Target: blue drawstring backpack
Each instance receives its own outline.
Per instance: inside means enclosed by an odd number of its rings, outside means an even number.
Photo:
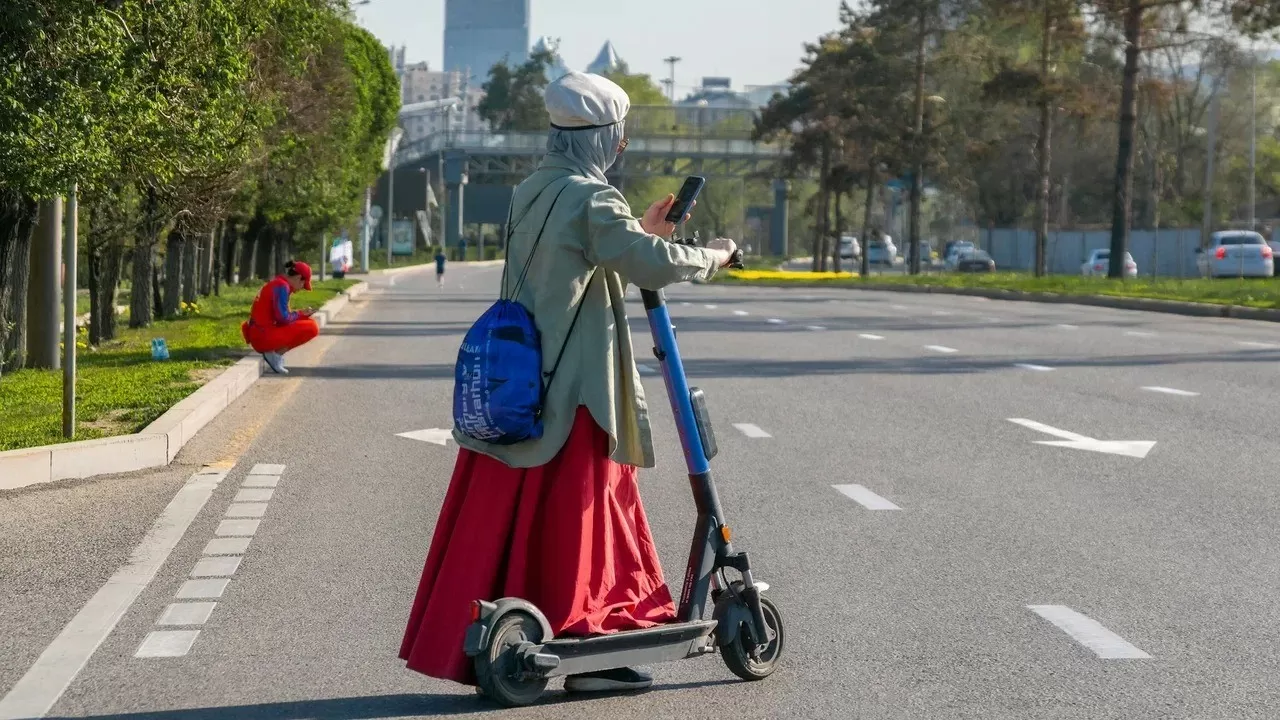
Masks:
[[[510,294],[506,293],[510,254],[510,242],[514,228],[508,216],[507,253],[502,279],[502,296],[469,329],[460,348],[455,368],[454,409],[455,428],[466,437],[496,445],[510,445],[543,437],[542,413],[545,396],[561,360],[595,276],[594,270],[579,302],[564,342],[552,368],[544,377],[540,333],[530,312],[515,299],[523,286],[551,213],[549,209],[516,285]],[[556,195],[551,208],[571,183],[571,179]]]

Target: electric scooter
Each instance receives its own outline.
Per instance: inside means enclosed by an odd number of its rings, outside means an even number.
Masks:
[[[703,392],[688,385],[663,292],[642,290],[641,294],[687,464],[697,518],[676,621],[656,627],[585,638],[555,638],[546,617],[532,603],[516,598],[472,602],[472,621],[463,644],[465,652],[474,662],[481,692],[506,707],[528,706],[538,700],[553,677],[687,659],[719,651],[730,671],[745,681],[763,680],[774,672],[785,645],[782,619],[776,606],[762,595],[768,584],[754,580],[747,552],[735,551],[708,462],[719,453]],[[738,250],[729,266],[742,268],[742,253]],[[726,573],[735,570],[741,579],[730,580]],[[704,618],[710,604],[712,618]]]

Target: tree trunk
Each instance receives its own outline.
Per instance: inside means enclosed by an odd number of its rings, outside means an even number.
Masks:
[[[199,276],[197,290],[198,294],[203,297],[209,296],[213,292],[212,287],[214,277],[216,272],[218,239],[222,231],[222,223],[217,223],[208,233],[200,236],[201,251],[199,255],[200,262],[199,267]]]
[[[821,157],[821,165],[819,179],[820,185],[817,218],[815,230],[814,254],[812,268],[813,272],[821,272],[826,270],[826,243],[829,232],[830,184],[831,161],[829,140],[824,140]]]
[[[129,328],[147,327],[151,324],[153,317],[152,308],[154,255],[152,245],[143,238],[133,247],[132,257]]]
[[[1134,137],[1136,123],[1137,87],[1141,49],[1141,31],[1145,7],[1142,0],[1128,0],[1123,26],[1126,43],[1120,107],[1118,149],[1114,182],[1113,210],[1108,278],[1123,278],[1124,265],[1128,239],[1129,219],[1132,202]]]
[[[1047,250],[1049,226],[1050,167],[1051,159],[1052,105],[1047,88],[1049,78],[1053,28],[1052,0],[1042,0],[1044,5],[1040,62],[1040,72],[1042,86],[1039,101],[1039,126],[1036,149],[1038,164],[1038,188],[1036,200],[1036,240],[1034,273],[1037,278],[1047,274]]]
[[[837,273],[841,271],[841,259],[840,254],[843,223],[841,204],[842,193],[838,189],[835,193],[834,213],[835,211],[835,226],[832,235],[834,239],[834,247],[832,253],[832,270]]]
[[[89,270],[90,314],[89,337],[90,344],[97,345],[115,338],[117,327],[116,305],[123,261],[124,248],[122,243],[110,240],[102,243],[95,243],[90,247]]]
[[[39,204],[29,197],[7,190],[0,190],[0,370],[20,368],[25,361],[27,289],[32,235],[36,222]]]
[[[262,228],[256,238],[255,245],[256,250],[255,257],[255,267],[254,278],[261,280],[265,280],[271,277],[270,272],[273,265],[273,256],[275,248],[274,226],[267,225]]]
[[[168,234],[166,241],[166,248],[164,286],[164,295],[161,316],[165,318],[172,318],[178,316],[180,297],[181,299],[184,262],[184,255],[188,254],[187,247],[187,240],[183,234],[174,228]]]
[[[265,221],[260,214],[253,217],[242,236],[239,251],[237,284],[246,283],[255,277],[255,268],[258,249],[258,240],[262,234]]]
[[[920,3],[918,21],[915,66],[915,103],[912,142],[912,179],[910,191],[908,244],[910,256],[909,272],[913,275],[920,274],[920,231],[923,188],[925,96],[924,91],[928,20],[928,3]]]
[[[870,161],[868,165],[868,171],[866,187],[864,217],[860,241],[860,271],[862,278],[866,279],[870,273],[868,251],[870,240],[874,200],[878,174],[875,161]]]
[[[194,235],[184,232],[183,237],[182,278],[181,297],[183,302],[190,304],[196,302],[199,288],[197,284],[197,265],[204,267],[207,254],[203,248],[210,236],[208,232]]]

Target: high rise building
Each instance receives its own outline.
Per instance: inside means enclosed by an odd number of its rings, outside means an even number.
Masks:
[[[444,71],[469,73],[470,85],[480,86],[487,80],[491,67],[504,59],[511,65],[521,64],[528,60],[530,44],[530,0],[445,0],[445,28]]]

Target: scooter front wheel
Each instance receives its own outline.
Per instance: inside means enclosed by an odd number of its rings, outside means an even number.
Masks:
[[[750,623],[743,622],[734,641],[721,648],[721,654],[727,667],[739,678],[749,681],[763,680],[773,673],[784,648],[784,633],[782,619],[777,607],[768,598],[760,597],[765,621],[773,635],[772,639],[757,653],[756,643]]]
[[[475,657],[475,667],[479,685],[485,695],[506,707],[517,707],[530,705],[539,699],[548,685],[548,679],[522,676],[518,654],[522,646],[529,644],[537,645],[543,642],[541,625],[538,620],[525,612],[513,611],[501,617],[491,632],[488,647]]]

